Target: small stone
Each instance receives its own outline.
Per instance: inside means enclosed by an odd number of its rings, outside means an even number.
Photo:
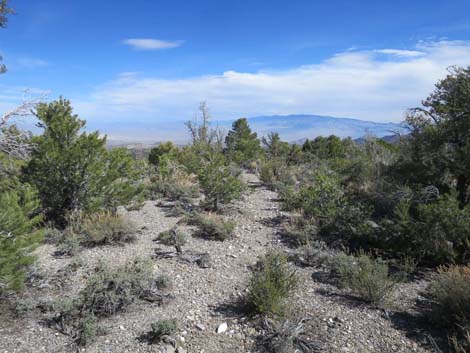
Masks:
[[[217,329],[217,333],[223,333],[227,331],[228,327],[227,323],[222,323],[222,325],[221,323]]]
[[[120,330],[125,330],[125,327],[121,325],[119,327]]]
[[[195,325],[197,329],[199,329],[201,331],[205,331],[206,328],[204,328],[206,327],[202,324],[199,323]]]
[[[169,345],[165,345],[165,346],[161,348],[160,353],[175,353],[175,350],[173,346]]]

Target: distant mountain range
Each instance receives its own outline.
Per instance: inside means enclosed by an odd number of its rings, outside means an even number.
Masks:
[[[261,116],[248,118],[251,128],[261,136],[265,136],[272,131],[278,132],[283,139],[289,141],[295,141],[301,139],[311,139],[320,136],[324,136],[335,135],[342,138],[349,137],[355,139],[370,135],[377,137],[382,137],[395,134],[404,130],[401,124],[393,123],[381,123],[348,118],[340,118],[328,116],[310,115],[287,115],[283,116],[275,115],[273,116]]]
[[[397,133],[404,133],[404,128],[401,124],[395,123],[381,123],[349,118],[340,118],[328,116],[312,115],[283,115],[261,116],[247,118],[250,126],[260,136],[266,136],[271,132],[277,132],[283,140],[297,143],[301,143],[306,139],[312,139],[318,136],[324,136],[335,135],[342,138],[349,137],[353,139],[360,139],[367,135],[378,137],[392,136]],[[109,141],[109,145],[122,145],[143,144],[149,146],[160,141],[172,140],[180,144],[184,143],[188,136],[185,126],[182,121],[174,121],[163,123],[156,123],[149,127],[145,128],[144,124],[134,126],[132,130],[132,135],[125,139],[113,138],[113,134],[123,136],[124,132],[105,131],[108,129],[100,129],[104,132],[110,134]],[[213,121],[214,126],[216,125],[226,132],[229,131],[234,120]],[[153,131],[155,132],[155,136],[148,135]],[[162,136],[157,132],[164,132],[166,133]],[[138,130],[142,130],[141,135]]]

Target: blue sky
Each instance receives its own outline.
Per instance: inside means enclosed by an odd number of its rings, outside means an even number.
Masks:
[[[5,110],[17,103],[26,87],[33,95],[47,90],[49,100],[61,95],[72,100],[77,112],[92,125],[112,134],[115,124],[144,126],[186,120],[192,117],[200,100],[207,100],[215,119],[229,119],[245,116],[276,114],[305,113],[353,117],[376,121],[401,121],[406,108],[417,105],[433,87],[436,80],[445,75],[448,65],[470,65],[470,4],[469,0],[365,1],[311,0],[269,1],[173,0],[169,1],[11,0],[11,5],[18,13],[10,18],[8,28],[0,30],[0,52],[9,71],[0,77],[0,109]]]

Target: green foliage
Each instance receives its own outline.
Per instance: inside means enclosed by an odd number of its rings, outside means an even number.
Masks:
[[[218,211],[222,205],[227,204],[241,196],[241,193],[244,189],[244,185],[238,178],[236,174],[238,170],[235,170],[228,165],[226,159],[222,153],[213,153],[203,164],[204,168],[198,169],[198,177],[200,186],[205,196],[203,203],[207,210]]]
[[[431,302],[431,319],[438,325],[447,329],[449,333],[453,337],[451,340],[455,348],[459,347],[460,351],[455,349],[456,352],[464,352],[470,350],[470,267],[466,266],[450,266],[439,268],[437,273],[433,277],[426,291],[427,296]]]
[[[280,137],[278,133],[272,133],[274,132],[268,134],[267,138],[263,137],[262,142],[265,148],[266,154],[268,159],[273,160],[280,158],[286,157],[288,153],[289,149],[289,145],[287,142],[281,141]]]
[[[352,249],[367,248],[377,245],[376,238],[376,230],[379,226],[372,220],[372,208],[360,202],[353,202],[349,200],[344,200],[343,204],[339,206],[335,215],[332,221],[328,222],[321,227],[319,234],[325,241],[343,245]]]
[[[311,218],[315,217],[321,223],[329,223],[337,214],[339,208],[344,201],[344,193],[337,175],[326,170],[316,170],[312,183],[300,186],[299,191],[291,190],[284,194],[283,206],[287,210],[300,210],[307,218]]]
[[[95,339],[98,332],[97,319],[92,315],[90,315],[80,319],[78,323],[76,341],[78,345],[82,346],[86,346],[92,343]]]
[[[326,138],[321,136],[317,137],[313,140],[306,140],[302,146],[302,152],[313,155],[321,159],[325,159],[346,158],[346,146],[340,138],[336,136],[332,135]]]
[[[397,205],[392,220],[385,220],[381,223],[382,229],[380,236],[383,242],[382,246],[394,252],[402,253],[432,265],[451,263],[468,263],[470,256],[469,246],[470,242],[470,206],[460,209],[458,201],[452,197],[443,197],[436,202],[425,204],[419,204],[413,207],[409,202],[402,202]]]
[[[262,259],[258,263],[251,277],[249,287],[249,303],[253,308],[256,313],[271,315],[281,315],[284,313],[286,301],[293,291],[297,288],[298,278],[295,272],[289,269],[287,262],[287,257],[279,253],[274,252],[270,252]]]
[[[115,209],[118,205],[127,204],[137,200],[142,190],[140,182],[140,170],[127,151],[121,149],[107,150],[105,146],[105,138],[100,138],[98,132],[90,133],[80,132],[86,123],[71,113],[72,109],[69,101],[61,99],[47,104],[39,104],[37,110],[39,124],[44,130],[42,135],[33,138],[34,146],[30,161],[24,170],[26,180],[37,188],[47,219],[62,227],[66,225],[66,217],[68,213],[78,210],[91,213],[101,209]]]
[[[389,269],[387,263],[381,259],[373,259],[363,252],[360,252],[356,258],[345,255],[340,255],[333,259],[332,268],[338,273],[341,286],[350,289],[364,300],[370,303],[377,305],[383,304],[385,300],[391,293],[399,280],[389,275]]]
[[[260,143],[256,133],[252,132],[248,124],[247,119],[243,118],[237,120],[233,123],[232,128],[228,133],[225,139],[226,149],[226,153],[229,159],[239,165],[248,166],[251,161],[255,160],[259,157],[261,150]]]
[[[151,324],[151,331],[149,335],[150,341],[153,343],[158,342],[165,336],[169,336],[175,333],[177,329],[177,323],[176,319],[163,319],[155,322]]]
[[[457,193],[460,208],[469,203],[468,191],[470,183],[470,160],[468,156],[470,152],[470,103],[468,99],[470,92],[470,67],[466,68],[455,67],[450,69],[450,73],[447,77],[436,84],[436,88],[423,103],[423,108],[416,108],[412,110],[406,120],[411,129],[410,138],[406,140],[405,151],[400,160],[398,171],[404,175],[400,179],[422,185],[436,185],[444,192],[454,189]]]
[[[196,226],[198,229],[195,235],[212,240],[216,240],[223,241],[229,239],[233,237],[234,230],[236,226],[234,222],[230,221],[225,221],[223,218],[212,213],[204,214],[200,213],[196,213],[190,217],[189,224]]]
[[[149,155],[148,160],[150,164],[159,167],[170,159],[175,158],[178,152],[177,147],[170,141],[168,142],[159,144],[159,145],[151,149]]]
[[[0,3],[0,28],[2,28],[6,27],[8,20],[7,16],[15,13],[13,9],[9,7],[8,2],[8,0],[1,0]]]
[[[197,175],[200,187],[205,195],[204,206],[209,210],[214,211],[218,211],[221,205],[230,203],[231,201],[240,197],[244,185],[237,177],[238,171],[230,166],[230,162],[223,153],[221,131],[210,127],[210,118],[207,106],[203,102],[200,107],[201,117],[187,123],[192,139],[192,144],[183,148],[179,157],[179,161],[183,164],[188,172]]]
[[[26,185],[22,185],[18,190],[4,191],[0,193],[0,294],[10,291],[15,291],[21,289],[24,283],[28,266],[32,264],[35,258],[32,253],[42,240],[43,232],[37,228],[42,219],[41,215],[33,215],[37,212],[39,205],[36,195],[32,188]]]

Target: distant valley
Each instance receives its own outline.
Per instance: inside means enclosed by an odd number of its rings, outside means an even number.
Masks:
[[[402,124],[396,123],[385,123],[366,121],[357,119],[303,114],[301,115],[283,115],[261,116],[248,118],[250,127],[261,136],[265,136],[272,132],[278,132],[282,139],[289,142],[302,143],[306,138],[310,139],[320,136],[336,135],[343,138],[348,137],[359,139],[367,135],[379,137],[391,136],[404,131]],[[137,123],[133,126],[124,126],[118,123],[114,128],[95,126],[91,124],[93,128],[97,128],[109,134],[108,142],[110,146],[122,145],[129,146],[150,146],[161,141],[171,140],[178,144],[186,144],[188,136],[183,120],[163,123],[156,122],[149,127],[150,123]],[[230,130],[233,120],[213,121],[213,126],[217,126],[226,132]]]

